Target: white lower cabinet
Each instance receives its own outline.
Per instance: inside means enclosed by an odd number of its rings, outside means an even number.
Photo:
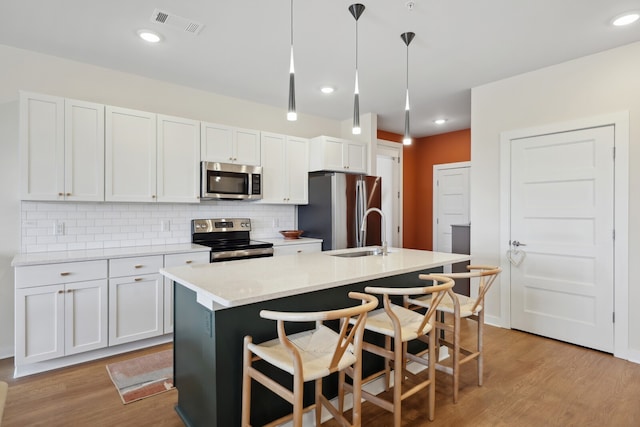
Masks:
[[[287,255],[297,254],[302,253],[321,252],[321,248],[322,242],[318,241],[316,242],[308,242],[292,244],[280,245],[274,245],[274,256]]]
[[[102,348],[108,345],[107,327],[108,319],[107,265],[106,260],[22,267],[16,268],[15,359],[16,365],[38,362],[86,351]]]
[[[207,264],[210,262],[210,252],[195,252],[191,253],[171,254],[164,255],[164,264],[165,268],[175,267],[184,265]],[[164,333],[173,333],[173,290],[174,286],[173,281],[165,277],[164,278]]]
[[[109,260],[109,345],[111,346],[153,337],[163,334],[164,287],[162,277],[158,272],[163,265],[163,255],[158,255],[143,257],[122,258]]]

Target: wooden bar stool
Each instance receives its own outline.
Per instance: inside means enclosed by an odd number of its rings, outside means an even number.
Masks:
[[[315,409],[316,426],[320,426],[323,406],[345,426],[360,426],[360,395],[362,338],[367,313],[377,307],[378,301],[375,296],[350,291],[349,298],[362,300],[362,305],[329,311],[315,312],[281,312],[261,310],[260,317],[277,321],[278,338],[261,344],[253,344],[251,335],[244,338],[243,385],[242,398],[242,427],[250,426],[251,380],[257,381],[293,405],[293,413],[267,424],[273,426],[293,419],[294,427],[302,427],[302,417],[304,412]],[[333,373],[342,371],[351,366],[354,373],[352,419],[350,423],[329,401],[323,394],[321,379]],[[257,369],[252,363],[258,360],[263,360],[293,376],[293,391],[287,388]],[[315,322],[315,328],[287,336],[285,329],[285,322]],[[303,406],[303,384],[309,381],[315,381],[315,403],[305,408]],[[340,319],[340,329],[338,333],[326,326],[323,322]]]
[[[422,287],[404,288],[367,287],[364,292],[382,295],[384,307],[370,313],[366,318],[365,330],[384,336],[384,348],[367,340],[363,343],[363,350],[385,358],[385,368],[362,380],[364,384],[384,375],[386,383],[386,391],[390,389],[390,362],[393,361],[394,377],[393,399],[389,400],[365,391],[361,392],[363,398],[394,414],[394,426],[399,427],[401,423],[401,402],[428,386],[429,391],[428,400],[429,419],[434,420],[435,400],[435,367],[434,363],[436,342],[434,333],[435,313],[438,304],[455,283],[452,279],[436,275],[422,275],[418,277],[433,284]],[[423,296],[428,294],[433,300],[432,307],[423,314],[406,308],[391,301],[391,296],[406,298],[410,296]],[[428,344],[428,360],[409,352],[407,344],[415,340],[419,340]],[[415,375],[406,369],[406,360],[414,361],[427,366],[428,376],[424,378],[424,373]],[[339,387],[349,390],[350,386],[341,378]],[[342,409],[342,403],[339,399],[339,408]],[[413,384],[409,387],[409,379]],[[354,385],[358,374],[354,379]]]
[[[446,345],[452,352],[452,366],[446,366],[437,362],[436,368],[453,376],[453,400],[455,404],[458,400],[460,365],[473,360],[477,361],[478,386],[482,386],[483,376],[483,349],[484,299],[487,292],[501,271],[501,267],[478,265],[466,267],[470,272],[442,274],[453,279],[469,278],[472,290],[477,286],[477,297],[473,298],[455,293],[450,289],[444,299],[436,308],[442,314],[436,323],[440,345]],[[461,318],[467,318],[475,321],[477,326],[476,349],[463,348],[460,344],[460,336]],[[423,297],[408,298],[405,305],[409,307],[424,307],[430,309],[432,305],[430,296],[421,296]],[[445,312],[452,320],[447,321]],[[442,336],[439,331],[445,331]]]

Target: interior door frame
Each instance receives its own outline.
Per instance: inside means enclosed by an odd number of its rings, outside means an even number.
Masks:
[[[504,273],[500,278],[500,295],[502,326],[511,329],[510,287],[510,265],[506,255],[509,248],[510,222],[511,142],[523,138],[612,125],[614,126],[615,161],[614,170],[614,226],[615,230],[614,251],[614,310],[615,314],[614,331],[614,356],[629,360],[628,335],[629,328],[628,307],[629,286],[628,281],[628,227],[629,205],[629,111],[622,111],[609,114],[528,128],[502,132],[500,138],[500,262]]]
[[[432,209],[432,247],[434,251],[438,251],[438,226],[437,222],[439,209],[438,187],[437,178],[440,171],[448,169],[454,169],[468,167],[466,168],[471,168],[471,161],[465,161],[461,162],[458,162],[442,164],[435,164],[433,167],[433,179],[432,186],[433,184]],[[469,187],[469,195],[471,190]],[[469,213],[469,219],[470,217],[470,211]]]

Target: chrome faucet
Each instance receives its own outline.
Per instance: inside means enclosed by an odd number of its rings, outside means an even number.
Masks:
[[[388,251],[386,237],[386,221],[384,213],[378,208],[370,208],[365,211],[363,217],[362,224],[360,232],[365,232],[367,218],[368,214],[372,212],[378,212],[381,217],[381,226],[382,248],[382,255],[387,255]]]

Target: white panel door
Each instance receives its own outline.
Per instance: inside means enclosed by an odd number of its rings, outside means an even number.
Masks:
[[[399,144],[390,145],[379,142],[377,147],[376,162],[376,175],[382,177],[381,208],[385,214],[386,220],[386,237],[388,245],[392,247],[401,247],[400,220],[401,216],[400,193],[401,174],[400,157],[402,146]]]
[[[152,113],[107,106],[106,110],[105,133],[105,200],[110,201],[141,202],[156,202],[156,115]]]
[[[458,225],[469,224],[470,206],[469,208],[470,189],[469,174],[470,166],[457,164],[434,165],[434,241],[433,247],[434,251],[451,253],[452,249],[452,230],[451,225]]]
[[[511,245],[511,327],[606,352],[613,352],[613,260],[614,126],[603,127],[511,140],[511,219],[510,240],[527,246]]]
[[[104,105],[75,100],[65,99],[65,200],[72,201],[104,201],[104,143],[105,139],[104,130]]]
[[[147,274],[135,277],[122,277],[109,280],[109,346],[157,336],[163,334],[163,313],[164,307],[163,298],[164,288],[161,274]]]
[[[158,202],[193,203],[199,202],[200,178],[200,122],[187,119],[158,115],[157,120],[157,198]]]
[[[25,92],[20,93],[20,128],[21,200],[64,200],[64,102],[63,98]]]
[[[107,279],[75,283],[66,285],[65,300],[65,355],[73,354],[106,347],[108,343],[108,294]]]

